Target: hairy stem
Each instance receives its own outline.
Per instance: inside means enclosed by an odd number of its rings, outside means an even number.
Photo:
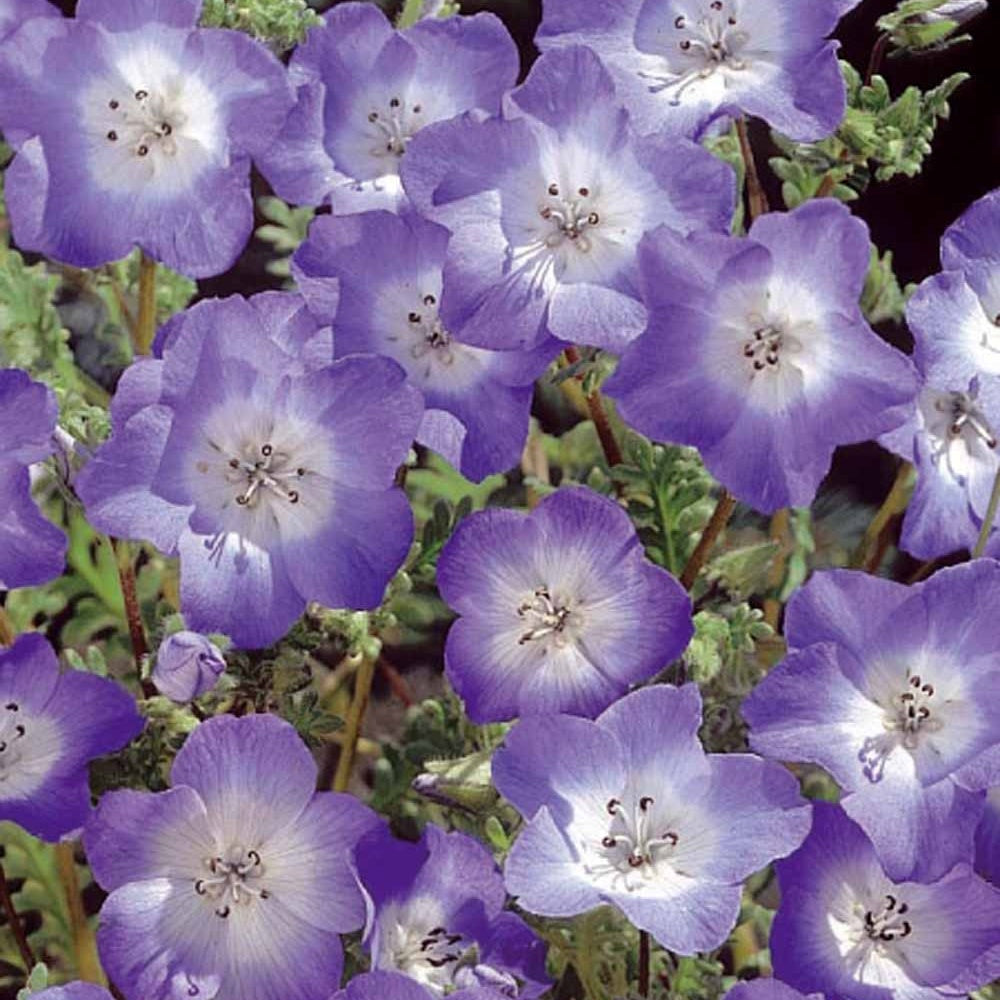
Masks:
[[[690,557],[680,577],[680,583],[687,590],[691,589],[702,567],[706,561],[718,537],[728,522],[736,506],[736,499],[723,487],[715,508],[694,551]]]
[[[740,117],[736,123],[741,152],[745,167],[748,216],[748,221],[752,223],[755,219],[769,211],[767,198],[760,180],[745,118]]]
[[[137,596],[135,568],[129,543],[124,540],[112,538],[112,545],[114,549],[129,633],[132,645],[137,674],[141,679],[143,668],[143,657],[149,652]],[[144,691],[148,697],[149,692],[144,683]]]
[[[5,608],[0,605],[0,646],[12,646],[16,635],[13,625]]]
[[[623,460],[622,454],[611,425],[603,399],[598,390],[585,396],[589,414],[595,426],[607,463],[611,467],[621,464]],[[580,354],[576,347],[570,346],[565,349],[564,354],[566,362],[571,365],[580,362]]]
[[[913,481],[913,466],[904,460],[900,465],[891,488],[884,501],[868,526],[849,564],[851,568],[860,568],[870,573],[876,572],[887,547],[888,533],[894,517],[904,512],[908,503]]]
[[[782,508],[772,515],[769,528],[769,538],[780,546],[775,555],[768,577],[767,584],[769,589],[776,590],[783,584],[786,575],[790,524],[790,513],[788,508]],[[782,607],[780,600],[774,597],[770,597],[764,600],[764,621],[777,631]]]
[[[983,555],[992,530],[998,507],[1000,503],[1000,470],[998,470],[979,537],[972,553],[972,558],[978,558]]]
[[[105,982],[97,956],[94,935],[85,914],[74,857],[74,845],[70,842],[61,842],[55,845],[55,852],[58,875],[65,894],[75,956],[77,977],[84,981],[103,985]]]
[[[873,47],[867,66],[864,79],[864,83],[866,86],[870,85],[873,78],[880,70],[891,36],[887,33],[881,33]]]
[[[2,863],[0,863],[0,904],[15,941],[27,973],[29,974],[36,963],[35,957],[15,908],[6,879],[6,875]]]
[[[376,665],[376,661],[366,655],[356,671],[353,696],[345,721],[340,752],[333,781],[333,791],[343,792],[348,789],[354,762],[357,754],[357,746],[362,723],[368,702]]]
[[[134,343],[136,354],[145,355],[150,353],[156,330],[156,303],[155,298],[156,262],[141,251],[139,278],[139,302]]]

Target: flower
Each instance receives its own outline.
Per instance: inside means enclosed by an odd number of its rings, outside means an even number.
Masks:
[[[971,858],[973,832],[982,810],[981,790],[1000,782],[1000,753],[987,753],[1000,742],[1000,670],[995,655],[997,618],[1000,613],[1000,563],[978,560],[943,570],[912,588],[854,571],[819,572],[789,601],[784,625],[791,654],[762,680],[743,705],[753,750],[784,761],[808,761],[826,768],[843,790],[842,808],[869,835],[890,878],[928,880],[939,877],[957,862]]]
[[[143,538],[181,560],[180,606],[189,627],[198,632],[225,632],[240,647],[261,647],[280,638],[312,599],[330,607],[373,608],[380,603],[387,583],[406,556],[412,537],[412,516],[403,492],[392,486],[395,470],[405,459],[422,410],[419,392],[405,384],[405,373],[390,359],[357,356],[333,363],[329,332],[318,328],[298,296],[266,292],[250,299],[205,300],[175,317],[160,332],[157,358],[136,360],[121,379],[112,407],[113,436],[80,473],[76,485],[93,525],[118,537]]]
[[[775,863],[782,897],[771,932],[771,952],[775,975],[797,989],[858,1000],[937,1000],[941,997],[963,995],[996,977],[1000,964],[988,951],[1000,942],[1000,893],[972,874],[967,865],[959,865],[931,884],[893,880],[880,866],[876,853],[860,828],[836,806],[817,802],[811,831],[798,853]]]
[[[561,345],[549,338],[533,351],[490,351],[464,344],[462,322],[453,325],[450,311],[450,286],[443,283],[442,273],[449,231],[409,213],[404,218],[382,210],[347,216],[317,217],[293,260],[293,270],[302,293],[321,322],[333,322],[337,356],[371,352],[391,357],[405,369],[411,383],[421,390],[427,407],[417,434],[417,440],[439,452],[468,478],[478,481],[491,474],[507,470],[518,463],[527,437],[534,380],[544,372]],[[336,301],[335,316],[327,303]]]
[[[664,227],[649,235],[640,248],[643,293],[650,316],[646,331],[629,347],[604,390],[617,401],[623,419],[652,438],[697,446],[708,469],[737,497],[761,512],[811,504],[837,445],[863,441],[902,424],[918,387],[910,360],[877,337],[864,320],[858,302],[869,264],[868,229],[837,201],[820,198],[787,213],[771,213],[756,219],[746,239],[698,232],[684,238]]]
[[[40,584],[60,575],[63,571],[67,544],[65,534],[43,517],[32,499],[29,466],[43,460],[55,450],[53,436],[57,425],[58,409],[55,397],[49,388],[33,380],[21,369],[0,369],[0,508],[4,513],[0,526],[0,590]]]
[[[811,994],[807,997],[779,980],[763,977],[745,982],[739,982],[726,993],[723,1000],[823,1000],[822,994]]]
[[[124,747],[144,728],[133,698],[113,681],[80,671],[61,672],[55,654],[42,636],[32,633],[19,636],[11,647],[0,651],[0,820],[13,820],[33,835],[54,842],[82,825],[90,811],[88,761]]]
[[[719,116],[747,114],[759,117],[793,140],[807,142],[825,138],[838,126],[846,108],[846,92],[836,56],[837,42],[826,40],[840,17],[858,0],[817,0],[808,4],[793,0],[623,0],[610,6],[590,5],[574,0],[544,0],[544,17],[535,39],[542,52],[578,44],[589,45],[603,55],[642,132],[666,127],[695,136]]]
[[[0,40],[15,30],[24,22],[35,17],[61,17],[60,11],[45,0],[0,0]]]
[[[158,691],[175,702],[186,703],[211,690],[215,685],[226,667],[225,658],[217,646],[201,635],[190,631],[180,631],[167,636],[158,649],[152,679]]]
[[[196,278],[228,270],[250,237],[253,219],[249,182],[250,157],[271,145],[293,102],[284,68],[267,49],[240,32],[195,28],[202,0],[79,0],[76,19],[40,18],[30,21],[8,39],[0,56],[0,126],[18,153],[5,175],[5,195],[17,244],[77,267],[93,267],[124,256],[136,245],[171,268]]]
[[[529,514],[497,508],[475,513],[461,522],[439,556],[437,581],[441,596],[460,616],[448,633],[445,650],[445,672],[473,722],[503,721],[514,716],[563,712],[594,717],[637,682],[649,679],[683,651],[693,633],[690,598],[671,575],[647,561],[629,516],[614,502],[584,488],[564,488],[547,497]]]
[[[338,934],[358,930],[364,922],[365,904],[351,872],[349,855],[358,840],[381,822],[353,796],[330,792],[315,793],[316,769],[312,756],[291,725],[273,715],[217,716],[197,726],[176,757],[171,771],[172,789],[160,793],[117,791],[105,795],[84,831],[84,845],[96,879],[110,894],[101,911],[98,944],[103,968],[128,1000],[151,1000],[198,995],[217,1000],[324,1000],[338,987],[344,961]]]
[[[975,376],[964,391],[950,390],[926,378],[909,420],[899,428],[879,437],[880,444],[916,465],[917,482],[904,516],[899,548],[920,559],[934,559],[962,549],[975,549],[1000,465],[994,426],[1000,428],[1000,376]],[[1000,538],[992,532],[983,555],[996,556],[1000,551]]]
[[[946,20],[952,20],[961,26],[988,9],[988,0],[945,0],[939,6],[931,10],[918,12],[916,16],[921,22],[930,24]]]
[[[552,985],[546,973],[546,946],[517,915],[504,911],[506,896],[502,878],[491,855],[476,840],[461,832],[447,833],[429,824],[418,844],[396,840],[386,830],[379,830],[362,839],[355,851],[357,873],[366,896],[369,911],[365,941],[372,954],[372,969],[403,974],[420,983],[433,997],[454,996],[453,990],[483,986],[509,997],[535,998]]]
[[[431,1000],[435,995],[412,979],[403,975],[376,971],[353,977],[344,989],[337,992],[331,1000]],[[466,988],[449,994],[449,1000],[503,1000],[505,994],[486,987]]]
[[[505,884],[526,911],[546,916],[573,916],[607,902],[619,908],[633,925],[648,932],[668,950],[685,955],[714,949],[725,941],[739,914],[742,882],[751,873],[797,848],[808,830],[810,807],[800,796],[796,779],[782,767],[747,754],[705,754],[696,734],[701,722],[701,698],[695,684],[678,688],[662,685],[644,688],[617,701],[595,721],[560,715],[521,720],[510,732],[492,764],[496,787],[528,820],[512,848],[505,866]]]
[[[1000,187],[977,201],[945,232],[941,242],[942,272],[925,280],[907,303],[906,317],[915,339],[915,360],[928,378],[948,389],[962,391],[976,375],[1000,376],[1000,234],[1000,191]]]
[[[452,231],[443,279],[454,299],[453,315],[464,323],[463,336],[467,343],[499,349],[535,346],[549,333],[561,339],[619,350],[641,331],[645,314],[638,295],[636,249],[642,234],[663,222],[685,233],[695,229],[728,230],[734,202],[734,176],[730,167],[689,141],[664,135],[641,136],[632,130],[629,117],[606,69],[591,49],[575,47],[541,56],[524,84],[508,95],[505,118],[486,119],[470,114],[424,129],[413,140],[400,168],[405,192],[419,211]]]
[[[406,30],[396,32],[384,14],[374,4],[350,2],[336,5],[293,53],[289,70],[298,101],[278,138],[258,160],[261,170],[281,197],[294,203],[318,205],[329,200],[336,212],[355,212],[377,207],[394,208],[403,201],[398,175],[400,163],[413,136],[423,127],[472,109],[491,114],[499,112],[501,96],[516,83],[519,63],[517,50],[501,21],[491,13],[421,20]]]

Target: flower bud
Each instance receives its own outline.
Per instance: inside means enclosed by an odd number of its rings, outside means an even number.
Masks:
[[[919,20],[924,23],[931,23],[945,19],[955,21],[958,25],[962,25],[986,10],[988,6],[987,0],[946,0],[941,6],[929,11],[922,12],[919,16]]]
[[[180,631],[167,637],[160,645],[152,675],[153,682],[160,693],[178,703],[186,703],[212,689],[227,665],[220,650],[211,642],[199,634],[191,631]]]

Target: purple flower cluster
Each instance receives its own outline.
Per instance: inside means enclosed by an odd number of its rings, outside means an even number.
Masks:
[[[283,199],[320,209],[290,264],[294,290],[202,300],[171,317],[121,376],[110,407],[111,437],[66,471],[65,494],[99,533],[146,543],[179,563],[179,606],[188,628],[161,639],[150,678],[190,735],[170,731],[170,788],[89,793],[89,762],[128,745],[146,725],[134,699],[115,679],[61,668],[45,638],[27,633],[0,652],[0,815],[46,841],[81,835],[103,902],[97,939],[103,970],[125,1000],[537,1000],[553,986],[544,936],[520,914],[569,919],[606,905],[664,948],[683,956],[720,950],[739,921],[747,878],[774,863],[782,895],[769,942],[775,978],[735,985],[730,1000],[941,1000],[963,996],[1000,975],[1000,563],[987,557],[947,568],[912,586],[844,569],[816,572],[786,604],[786,653],[742,703],[750,752],[709,753],[699,686],[658,682],[687,649],[714,590],[689,590],[647,556],[636,506],[667,506],[664,496],[606,496],[567,480],[523,512],[492,506],[460,518],[436,556],[436,590],[455,616],[444,644],[444,674],[483,736],[512,836],[503,863],[468,833],[427,824],[417,840],[401,840],[357,797],[318,789],[314,753],[276,705],[307,734],[309,703],[237,697],[229,713],[195,723],[227,664],[212,633],[250,651],[279,644],[308,606],[373,612],[412,550],[415,520],[401,482],[415,441],[476,482],[518,466],[528,437],[535,386],[561,351],[580,344],[620,356],[604,387],[625,424],[659,442],[693,446],[724,489],[760,514],[812,503],[838,446],[877,439],[918,469],[901,546],[922,559],[974,548],[988,521],[1000,469],[1000,190],[976,202],[943,236],[941,273],[925,281],[906,307],[916,346],[912,361],[872,331],[859,305],[872,254],[867,226],[831,197],[760,216],[734,235],[735,171],[700,143],[736,118],[755,115],[798,142],[828,137],[844,117],[845,87],[830,34],[854,0],[546,0],[537,60],[519,86],[518,50],[496,16],[426,17],[399,31],[373,3],[337,3],[284,64],[244,33],[198,27],[202,0],[80,0],[69,19],[41,0],[0,0],[0,127],[15,153],[3,184],[17,245],[75,267],[97,268],[135,249],[193,278],[227,271],[252,232],[251,160]],[[62,573],[67,541],[32,499],[32,468],[55,451],[57,396],[20,369],[0,370],[0,588],[41,584]],[[839,804],[808,802],[789,764],[823,768],[840,789]],[[43,991],[42,1000],[109,1000],[99,987],[76,982]],[[358,932],[365,971],[344,984],[344,935]],[[281,650],[230,657],[234,670],[280,662]],[[127,608],[134,638],[149,609]]]

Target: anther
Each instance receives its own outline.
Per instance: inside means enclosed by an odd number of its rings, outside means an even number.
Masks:
[[[397,97],[392,97],[389,102],[389,106],[392,108],[396,108],[400,107],[401,103],[400,99]]]
[[[240,464],[237,458],[231,458],[228,463],[229,467],[234,469],[238,469]]]
[[[377,121],[379,116],[376,111],[371,111],[367,117],[369,122],[373,123]]]
[[[194,886],[195,892],[199,895],[205,895],[206,891],[204,880],[199,879],[195,881]]]
[[[290,503],[295,504],[299,502],[300,496],[297,491],[291,490],[288,494],[288,499]]]
[[[429,306],[435,306],[437,301],[436,298],[433,294],[428,294],[423,297],[423,301],[424,305]]]
[[[610,798],[606,806],[607,812],[612,815],[615,815],[621,804],[619,800],[615,798]]]
[[[214,911],[217,916],[223,919],[228,918],[231,911],[229,906],[227,905],[219,908]]]
[[[551,183],[548,187],[547,191],[550,196],[555,197],[559,196],[559,188],[557,183]]]
[[[597,212],[591,212],[588,216],[587,220],[589,225],[597,225],[600,220],[599,216]]]
[[[417,324],[421,321],[421,315],[415,311],[411,311],[408,315],[408,319],[410,323]]]
[[[689,51],[692,45],[691,40],[685,39],[679,43],[679,46],[682,51]]]
[[[676,29],[681,30],[685,27],[686,22],[684,16],[682,15],[675,18],[674,25]]]
[[[414,114],[422,114],[422,106],[419,104],[415,104],[412,109]]]
[[[578,194],[582,197],[589,197],[590,193],[589,188],[585,187],[580,187],[578,190]]]
[[[143,101],[149,97],[148,93],[145,89],[141,89],[136,91],[134,96],[137,101]]]
[[[113,99],[109,101],[108,105],[111,110],[117,110],[119,106],[119,102],[117,100]]]
[[[645,812],[652,805],[654,801],[652,797],[648,796],[642,796],[639,801],[639,807],[641,811]]]
[[[10,702],[5,705],[5,710],[15,712],[19,711],[19,707],[18,703],[14,702]]]
[[[144,157],[148,155],[149,149],[147,145],[143,144],[138,147],[136,151],[139,157]]]
[[[113,142],[118,140],[118,136],[116,130],[109,130],[107,133],[107,139]]]
[[[265,457],[270,457],[273,453],[273,446],[270,444],[264,444],[261,448],[261,454]]]

